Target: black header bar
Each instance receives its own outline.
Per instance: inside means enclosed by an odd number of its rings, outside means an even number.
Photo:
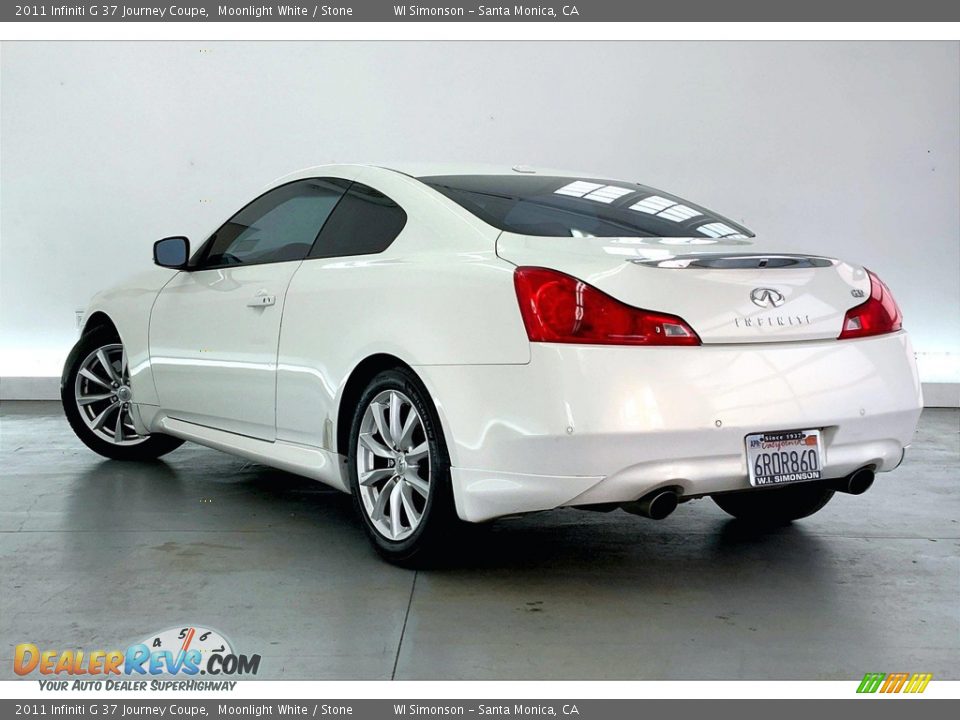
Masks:
[[[566,0],[558,4],[512,3],[405,3],[401,0],[371,0],[323,3],[296,1],[286,3],[225,0],[218,2],[187,0],[168,2],[92,2],[82,0],[78,2],[4,3],[0,9],[0,21],[21,22],[380,22],[683,22],[960,22],[960,3],[940,0],[804,0],[800,2],[769,0]]]

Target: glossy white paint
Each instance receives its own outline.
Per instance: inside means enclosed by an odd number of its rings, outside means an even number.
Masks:
[[[469,225],[438,195],[416,180],[394,172],[370,168],[356,179],[387,194],[407,210],[407,224],[389,249],[380,255],[304,260],[289,286],[279,347],[277,438],[333,449],[341,395],[351,371],[365,359],[378,354],[391,355],[412,366],[470,364],[504,364],[529,362],[529,345],[516,307],[511,266],[497,258],[494,247],[497,231],[473,218]]]
[[[349,492],[345,477],[344,459],[340,455],[323,449],[282,442],[270,442],[164,416],[152,424],[155,429],[204,445],[324,482],[345,492]]]
[[[100,314],[105,315],[118,330],[128,355],[131,387],[138,402],[148,405],[156,405],[158,400],[152,374],[148,337],[151,311],[160,291],[178,273],[173,270],[152,266],[147,270],[134,276],[121,285],[104,290],[93,297],[84,315],[86,325],[97,321]]]
[[[150,318],[150,353],[157,392],[165,410],[182,419],[265,440],[276,438],[277,370],[277,343],[287,287],[300,265],[299,261],[274,263],[178,273],[159,294]],[[261,304],[264,298],[273,300],[272,304]]]
[[[633,306],[678,315],[693,326],[704,343],[777,342],[836,338],[840,334],[846,310],[861,303],[870,292],[870,282],[863,268],[836,261],[828,267],[744,270],[684,267],[681,258],[728,253],[760,252],[756,244],[700,238],[561,238],[527,237],[503,233],[497,241],[498,255],[518,265],[544,265],[568,273]],[[780,307],[761,308],[750,301],[751,290],[759,286],[774,287],[784,295],[785,301]],[[853,297],[852,290],[863,292],[865,296]]]
[[[796,342],[668,348],[599,347],[533,344],[531,363],[517,366],[417,368],[435,397],[442,398],[442,412],[454,466],[454,483],[460,515],[475,522],[509,512],[535,511],[559,506],[636,500],[659,486],[677,487],[686,496],[748,488],[744,436],[759,431],[822,428],[825,450],[825,477],[841,477],[870,464],[880,472],[895,468],[912,437],[923,403],[908,336],[903,332],[861,340]]]
[[[382,254],[193,272],[155,270],[97,297],[90,309],[110,316],[130,354],[137,422],[141,429],[164,432],[316,478],[344,490],[347,486],[338,431],[354,409],[344,405],[344,391],[354,370],[372,356],[392,355],[418,372],[435,402],[450,453],[456,505],[462,518],[473,521],[566,505],[632,501],[660,486],[675,487],[688,497],[748,487],[742,439],[750,432],[822,427],[828,477],[839,477],[865,465],[891,470],[911,440],[922,402],[910,343],[905,333],[837,342],[845,309],[862,302],[853,293],[870,290],[862,268],[837,261],[823,268],[727,270],[643,265],[684,255],[744,251],[722,242],[622,239],[547,239],[502,234],[413,178],[399,172],[370,166],[326,166],[293,173],[274,184],[310,176],[354,178],[387,194],[407,211],[408,225]],[[517,264],[544,265],[573,275],[632,305],[682,316],[706,343],[698,347],[609,347],[528,343],[518,309],[511,273]],[[772,285],[784,292],[785,304],[777,309],[758,308],[748,300],[751,288]],[[276,296],[276,304],[252,308],[249,301],[262,293]],[[810,317],[803,323],[778,322],[780,315]],[[451,168],[418,169],[417,173],[449,172]]]

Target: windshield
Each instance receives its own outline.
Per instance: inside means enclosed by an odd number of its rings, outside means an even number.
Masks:
[[[524,235],[562,237],[649,237],[746,239],[754,235],[748,229],[700,206],[664,192],[638,184],[619,181],[531,175],[459,175],[419,177],[421,181],[440,192],[487,223],[501,230]]]

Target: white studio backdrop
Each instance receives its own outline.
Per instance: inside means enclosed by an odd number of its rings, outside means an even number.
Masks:
[[[573,168],[661,187],[732,217],[784,251],[823,253],[866,264],[890,285],[904,313],[925,383],[950,404],[960,379],[960,44],[953,42],[68,42],[4,43],[0,49],[0,398],[53,394],[56,376],[77,334],[75,315],[95,291],[149,265],[153,240],[184,233],[196,243],[274,178],[304,166],[333,162],[408,160],[494,163]]]

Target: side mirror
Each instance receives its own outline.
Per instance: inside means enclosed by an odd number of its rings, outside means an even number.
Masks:
[[[181,270],[186,268],[189,258],[189,241],[186,237],[175,236],[162,239],[154,243],[153,250],[153,258],[156,265],[163,267]]]

